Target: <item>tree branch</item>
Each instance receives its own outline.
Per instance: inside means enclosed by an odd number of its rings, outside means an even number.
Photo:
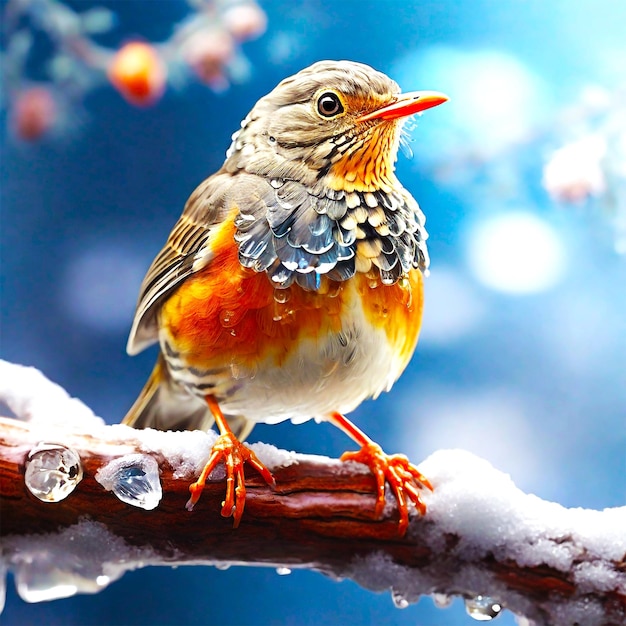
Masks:
[[[396,603],[414,602],[423,594],[461,595],[469,599],[481,595],[540,624],[614,624],[626,621],[626,508],[595,511],[568,509],[519,492],[510,479],[480,459],[461,451],[439,451],[419,467],[435,484],[435,493],[424,495],[429,510],[424,518],[414,514],[406,537],[398,537],[395,504],[390,500],[381,519],[374,518],[375,483],[365,467],[326,458],[288,453],[263,444],[252,445],[260,459],[271,467],[278,485],[273,491],[253,472],[246,476],[246,506],[240,528],[232,529],[232,520],[219,516],[225,485],[215,474],[192,513],[185,510],[189,486],[208,454],[214,436],[201,432],[165,433],[102,425],[89,418],[82,428],[76,421],[65,427],[0,417],[0,487],[2,560],[15,574],[19,593],[28,600],[59,597],[70,581],[74,591],[95,592],[128,570],[147,565],[196,564],[247,564],[314,569],[335,577],[348,577],[373,590],[391,589]],[[79,453],[84,477],[67,499],[53,503],[38,501],[26,487],[24,475],[28,453],[40,442],[61,443]],[[99,472],[111,461],[130,454],[149,455],[158,462],[163,496],[155,509],[148,511],[125,503],[103,487]]]

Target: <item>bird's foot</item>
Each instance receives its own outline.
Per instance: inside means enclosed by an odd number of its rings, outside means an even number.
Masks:
[[[258,472],[270,487],[275,487],[274,477],[264,464],[259,460],[255,453],[238,440],[232,432],[228,431],[219,436],[213,446],[211,455],[197,481],[189,486],[191,496],[186,505],[187,510],[191,511],[199,499],[201,495],[208,477],[220,461],[224,462],[226,473],[226,495],[222,505],[221,515],[226,518],[232,515],[234,528],[238,527],[244,510],[246,490],[244,472],[244,464],[248,463]]]
[[[426,507],[421,498],[420,490],[425,487],[432,491],[433,487],[426,477],[412,464],[406,456],[400,454],[392,455],[387,455],[377,443],[369,442],[363,445],[360,450],[356,451],[345,452],[341,457],[342,461],[355,461],[367,465],[375,476],[377,487],[377,498],[375,513],[378,518],[382,515],[385,504],[385,481],[390,485],[397,503],[399,514],[398,535],[404,535],[408,527],[409,518],[408,507],[408,499],[413,503],[421,515],[425,515]]]

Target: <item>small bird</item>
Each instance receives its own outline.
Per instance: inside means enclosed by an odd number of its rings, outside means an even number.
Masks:
[[[358,444],[360,449],[340,457],[369,465],[377,483],[376,515],[381,516],[385,503],[385,483],[389,483],[399,510],[398,533],[404,534],[408,525],[410,501],[422,514],[426,511],[419,490],[433,486],[404,455],[389,455],[345,416],[364,400],[389,390],[408,364],[417,343],[423,306],[423,274],[429,265],[424,214],[394,173],[404,119],[448,100],[438,92],[401,92],[394,80],[366,65],[347,61],[321,61],[282,81],[255,105],[234,134],[222,168],[199,185],[188,200],[165,245],[151,265],[142,284],[127,349],[132,356],[157,341],[161,351],[150,378],[123,422],[134,427],[168,430],[209,429],[215,422],[220,434],[197,481],[190,486],[189,511],[195,505],[212,470],[223,461],[228,479],[221,514],[239,525],[245,504],[244,463],[251,465],[271,487],[275,485],[272,474],[243,442],[256,422],[274,424],[290,418],[295,424],[314,418],[337,426]]]

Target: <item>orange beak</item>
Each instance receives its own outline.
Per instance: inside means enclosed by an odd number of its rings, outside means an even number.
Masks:
[[[418,113],[446,102],[449,98],[445,95],[438,92],[424,91],[416,91],[400,95],[395,102],[357,118],[356,122],[363,122],[373,120],[390,120],[408,116]]]

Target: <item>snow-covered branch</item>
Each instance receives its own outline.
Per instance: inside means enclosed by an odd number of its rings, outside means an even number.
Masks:
[[[349,577],[371,590],[390,590],[398,607],[417,600],[422,594],[436,594],[439,602],[452,595],[464,595],[471,610],[485,614],[505,607],[539,624],[622,624],[626,619],[626,507],[601,511],[565,508],[519,491],[508,477],[475,456],[462,451],[438,451],[419,466],[435,485],[434,493],[424,495],[428,509],[425,517],[414,516],[406,536],[398,537],[395,506],[391,498],[381,520],[374,517],[375,484],[365,467],[321,457],[284,452],[266,444],[253,444],[254,452],[273,470],[278,487],[272,491],[254,472],[247,476],[247,502],[241,525],[236,531],[219,513],[225,487],[219,475],[214,475],[194,511],[187,512],[188,486],[206,460],[214,435],[199,432],[165,433],[105,425],[87,409],[35,370],[0,362],[0,397],[22,420],[0,418],[0,496],[3,565],[14,572],[19,595],[32,602],[84,592],[97,592],[129,570],[150,565],[197,564],[217,565],[238,564],[315,569],[334,577]]]

